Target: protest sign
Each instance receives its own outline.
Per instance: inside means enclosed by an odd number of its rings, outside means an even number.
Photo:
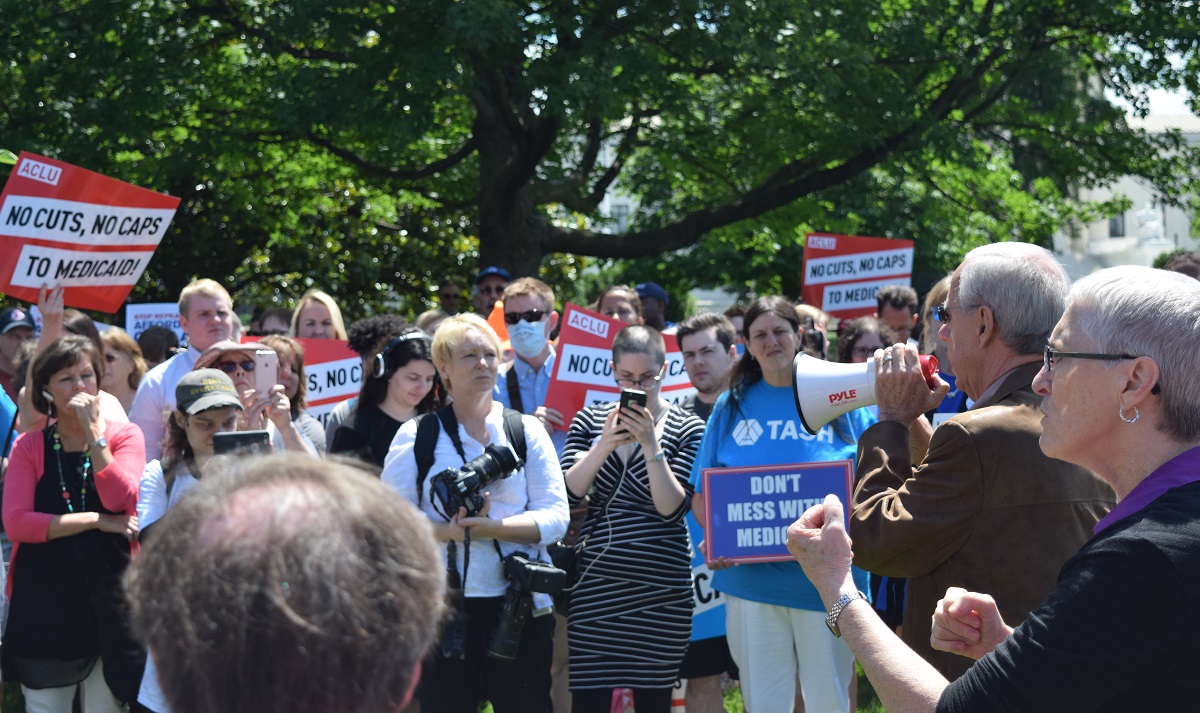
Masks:
[[[0,199],[0,292],[36,304],[39,287],[65,285],[64,301],[65,305],[115,313],[140,277],[166,231],[179,204],[179,199],[132,185],[56,160],[22,151]]]
[[[699,525],[693,512],[689,511],[685,517],[688,532],[692,571],[693,607],[691,641],[697,641],[726,635],[724,597],[720,592],[712,587],[713,572],[705,561],[704,555],[699,552],[697,546],[704,538],[704,534]]]
[[[340,402],[356,397],[360,392],[363,377],[361,356],[350,348],[346,340],[296,338],[305,351],[304,359],[306,382],[306,412],[324,424],[328,415]],[[241,343],[257,343],[260,338],[244,336]]]
[[[310,339],[297,339],[305,349],[305,359],[307,412],[324,424],[327,416],[340,402],[358,396],[363,378],[361,356],[350,348],[345,340]]]
[[[913,241],[881,238],[824,234],[807,234],[802,266],[802,295],[805,302],[818,307],[833,317],[850,318],[872,315],[876,309],[876,295],[880,287],[891,284],[910,285],[913,265]]]
[[[849,460],[827,462],[733,468],[707,468],[702,471],[705,530],[707,537],[707,564],[723,557],[739,563],[783,561],[792,559],[786,548],[786,530],[810,506],[822,503],[827,494],[835,494],[845,503],[849,503],[853,484],[853,462]]]
[[[180,324],[180,317],[177,303],[169,302],[167,303],[152,303],[130,304],[126,305],[126,314],[125,331],[136,341],[149,326],[162,326],[175,332],[181,345],[186,345],[187,337]]]
[[[561,411],[565,423],[558,430],[566,430],[577,412],[587,406],[617,401],[620,391],[611,369],[612,343],[617,332],[627,325],[568,302],[564,310],[554,371],[547,391],[546,406]],[[661,383],[661,396],[670,403],[680,403],[695,392],[684,369],[682,355],[673,335],[663,335],[666,351],[666,370]]]

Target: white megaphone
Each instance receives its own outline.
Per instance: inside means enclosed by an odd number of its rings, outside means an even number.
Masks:
[[[797,410],[804,428],[812,435],[816,435],[823,426],[843,414],[855,409],[876,404],[874,359],[870,359],[865,363],[830,363],[801,352],[794,358],[792,383]],[[935,389],[939,383],[937,358],[931,355],[919,356],[923,376],[931,389]]]

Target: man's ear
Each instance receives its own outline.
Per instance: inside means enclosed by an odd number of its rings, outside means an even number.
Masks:
[[[558,324],[560,316],[557,311],[552,311],[550,316],[548,320],[549,328],[547,334],[553,333]]]

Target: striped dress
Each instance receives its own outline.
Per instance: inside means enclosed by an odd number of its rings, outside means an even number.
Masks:
[[[580,565],[583,576],[570,598],[568,625],[571,689],[620,688],[667,688],[673,686],[690,637],[692,606],[690,555],[684,516],[690,507],[689,474],[704,432],[704,422],[677,406],[671,406],[665,415],[660,443],[668,466],[689,497],[677,510],[664,518],[653,506],[644,456],[639,446],[625,447],[609,455],[594,481],[587,518],[581,532],[587,539]],[[570,426],[562,458],[564,473],[590,450],[600,436],[604,421],[616,404],[612,403],[580,410]],[[568,499],[575,505],[582,498],[568,491]],[[627,460],[620,458],[619,451],[632,451]]]

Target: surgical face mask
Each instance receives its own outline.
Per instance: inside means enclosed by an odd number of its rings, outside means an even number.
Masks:
[[[539,355],[546,345],[547,341],[543,324],[539,322],[532,323],[522,320],[515,325],[508,326],[508,334],[510,342],[515,352],[520,356],[526,359],[532,359]]]

